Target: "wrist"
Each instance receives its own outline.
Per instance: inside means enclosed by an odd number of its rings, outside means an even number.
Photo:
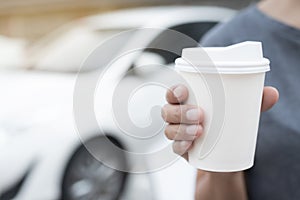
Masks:
[[[243,176],[243,172],[241,171],[237,172],[206,172],[205,171],[204,176],[212,181],[228,181],[232,180],[233,181],[239,179]]]
[[[204,200],[202,199],[209,200],[214,200],[218,199],[227,200],[246,200],[247,196],[246,189],[244,181],[244,176],[242,171],[238,172],[230,172],[226,173],[220,172],[213,172],[201,171],[200,173],[198,172],[197,184],[195,196],[195,199]]]
[[[220,185],[229,184],[229,183],[234,185],[240,183],[244,178],[243,172],[241,171],[239,172],[206,172],[203,174],[203,178],[207,180],[209,182],[213,184]]]

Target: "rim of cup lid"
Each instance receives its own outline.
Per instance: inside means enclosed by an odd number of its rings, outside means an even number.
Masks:
[[[270,62],[268,59],[264,58],[259,62],[201,62],[190,64],[182,59],[183,58],[177,58],[175,62],[175,69],[179,71],[192,72],[197,73],[195,72],[220,73],[236,74],[245,73],[258,73],[270,71],[270,65],[269,67]]]
[[[176,59],[175,64],[175,69],[180,71],[193,72],[221,73],[233,74],[256,73],[266,72],[270,70],[270,61],[266,58],[263,57],[262,44],[261,42],[253,41],[244,42],[225,47],[208,47],[202,48],[200,47],[186,48],[182,50],[182,57]]]

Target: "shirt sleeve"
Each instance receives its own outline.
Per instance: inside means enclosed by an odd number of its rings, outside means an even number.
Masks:
[[[214,27],[205,34],[200,41],[200,46],[205,47],[224,47],[233,44],[233,40],[231,38],[230,32],[227,31],[229,25],[231,24],[225,23],[220,23]]]

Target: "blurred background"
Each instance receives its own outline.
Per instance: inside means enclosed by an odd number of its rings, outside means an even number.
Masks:
[[[248,5],[252,0],[174,0],[84,0],[86,1],[78,0],[28,0],[24,1],[20,0],[9,0],[11,1],[0,0],[0,34],[12,37],[16,37],[28,39],[30,41],[34,41],[50,31],[66,23],[78,18],[94,14],[98,14],[102,12],[107,12],[119,9],[150,6],[171,5],[208,5],[223,6],[236,9],[240,9]]]
[[[174,61],[180,54],[183,48],[197,46],[204,34],[218,24],[229,20],[241,9],[256,1],[249,0],[21,0],[0,0],[0,194],[0,200],[182,200],[194,200],[194,193],[196,170],[172,152],[171,143],[164,135],[163,130],[165,125],[160,116],[160,109],[166,103],[164,97],[167,88],[183,80],[174,73]],[[155,27],[158,29],[138,29],[142,27]],[[101,73],[101,79],[101,84],[97,81]],[[172,50],[168,52],[164,48]]]

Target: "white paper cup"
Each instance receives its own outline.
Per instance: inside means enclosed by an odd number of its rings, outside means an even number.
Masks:
[[[185,80],[190,92],[190,94],[187,104],[199,105],[204,111],[204,134],[194,142],[193,147],[188,153],[190,164],[199,169],[218,172],[229,172],[245,170],[253,166],[260,113],[265,74],[265,72],[270,71],[269,60],[263,57],[262,50],[262,46],[260,42],[245,42],[227,47],[207,48],[191,48],[183,49],[181,58],[176,59],[175,64],[175,68]]]

